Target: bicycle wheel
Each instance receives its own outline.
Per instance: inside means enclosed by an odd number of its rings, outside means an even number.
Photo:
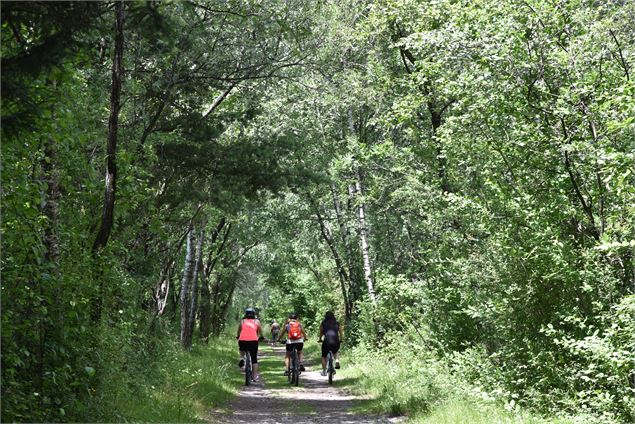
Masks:
[[[295,349],[293,351],[293,379],[292,383],[296,386],[300,385],[299,384],[299,372],[300,374],[298,353],[296,349]]]
[[[334,368],[333,359],[333,355],[331,351],[327,354],[327,364],[328,380],[329,384],[333,383]]]
[[[245,357],[245,386],[249,386],[252,380],[252,365],[251,356],[250,352],[246,352]]]
[[[292,356],[289,360],[287,368],[287,372],[288,382],[290,384],[292,384],[293,380],[293,376],[292,372],[293,368],[293,360]]]

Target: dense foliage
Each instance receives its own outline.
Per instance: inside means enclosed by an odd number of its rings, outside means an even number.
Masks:
[[[2,421],[137,420],[122,400],[144,383],[159,384],[189,353],[175,354],[175,340],[196,359],[202,343],[219,336],[244,306],[257,306],[266,320],[297,310],[313,333],[325,310],[332,308],[346,325],[346,338],[375,363],[411,360],[410,352],[419,352],[422,379],[431,385],[419,398],[407,391],[386,406],[400,413],[427,408],[445,388],[441,374],[447,372],[489,396],[549,414],[570,414],[588,422],[628,422],[635,419],[635,3],[627,1],[466,0],[280,1],[239,0],[166,2],[2,2]]]

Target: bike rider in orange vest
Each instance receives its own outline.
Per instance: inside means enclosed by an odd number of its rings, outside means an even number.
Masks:
[[[284,375],[288,375],[289,362],[294,346],[298,352],[300,367],[300,371],[305,371],[305,368],[303,364],[303,352],[302,352],[304,340],[308,338],[301,323],[299,322],[297,314],[293,313],[289,315],[289,320],[285,325],[281,334],[278,340],[281,340],[284,335],[287,334],[285,361],[284,359],[285,368]]]
[[[251,358],[253,374],[253,380],[257,382],[259,378],[257,357],[258,349],[258,342],[262,335],[261,325],[258,319],[256,319],[255,310],[251,308],[246,308],[245,314],[238,327],[237,336],[241,358],[238,366],[242,368],[244,365],[244,356],[247,352],[250,354]]]

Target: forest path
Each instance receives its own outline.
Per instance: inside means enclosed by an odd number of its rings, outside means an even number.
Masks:
[[[287,377],[283,375],[284,346],[267,346],[259,348],[259,358],[261,381],[248,387],[243,387],[228,406],[230,412],[210,411],[209,421],[214,423],[237,424],[241,423],[288,424],[327,422],[350,424],[369,423],[393,423],[402,421],[401,419],[378,416],[356,415],[351,411],[354,401],[363,399],[350,393],[341,387],[351,383],[343,378],[339,379],[335,376],[334,385],[329,385],[327,378],[320,375],[321,368],[319,357],[305,360],[306,371],[301,374],[299,387],[292,386],[287,383]]]

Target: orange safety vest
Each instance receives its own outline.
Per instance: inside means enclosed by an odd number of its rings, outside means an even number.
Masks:
[[[258,321],[255,319],[248,318],[250,319],[243,319],[241,322],[241,330],[239,338],[240,341],[258,341],[259,338],[257,332],[259,325]]]

